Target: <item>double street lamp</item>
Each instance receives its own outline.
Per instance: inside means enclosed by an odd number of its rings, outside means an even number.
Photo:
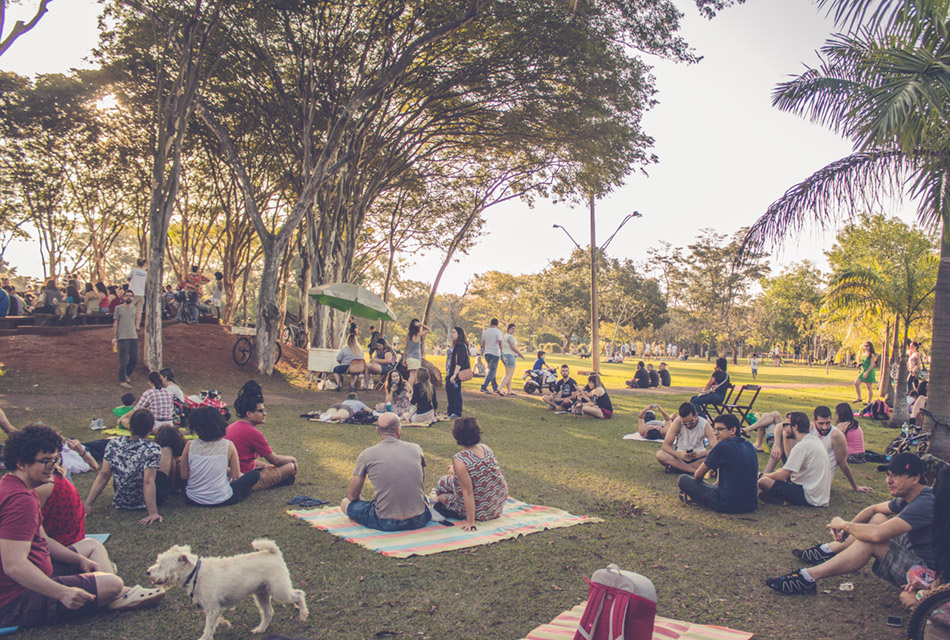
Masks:
[[[597,290],[596,242],[595,237],[595,199],[591,195],[589,199],[590,223],[590,246],[591,314],[591,347],[592,367],[594,372],[599,374],[600,370],[599,320]],[[643,215],[636,210],[627,215],[600,248],[601,251],[605,251],[607,247],[623,226],[633,218],[639,218]],[[560,228],[579,250],[584,250],[563,226],[554,223],[553,228]]]

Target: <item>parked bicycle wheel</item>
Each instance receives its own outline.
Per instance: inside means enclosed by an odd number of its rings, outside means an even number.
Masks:
[[[930,439],[929,435],[921,436],[917,443],[917,447],[916,451],[918,456],[922,456],[926,454],[929,449]]]
[[[906,439],[903,437],[899,437],[894,439],[891,443],[889,443],[885,449],[884,454],[887,456],[893,456],[898,454],[905,450],[906,446]]]
[[[289,327],[285,327],[281,333],[280,342],[287,344],[292,344],[292,335],[291,331]]]
[[[908,640],[936,640],[947,637],[950,627],[950,585],[944,585],[934,590],[932,594],[920,601],[909,621],[907,635]]]
[[[200,313],[198,306],[194,304],[189,304],[183,309],[182,316],[186,324],[198,324]]]
[[[282,355],[282,351],[281,347],[279,343],[276,343],[276,349],[275,364],[280,361]]]
[[[309,339],[307,333],[304,331],[298,331],[296,334],[296,346],[302,348],[307,348],[309,345]]]
[[[240,366],[244,366],[250,359],[253,348],[253,344],[249,338],[242,336],[237,339],[232,349],[232,356],[235,363]]]

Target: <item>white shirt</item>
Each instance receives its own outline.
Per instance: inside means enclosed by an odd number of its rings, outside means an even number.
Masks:
[[[139,267],[135,267],[131,270],[128,285],[134,296],[144,296],[147,276],[147,271]]]
[[[493,326],[483,331],[482,337],[482,341],[485,345],[483,355],[490,355],[501,356],[500,343],[502,340],[502,334],[499,328]]]
[[[825,507],[829,505],[832,476],[831,469],[828,463],[828,455],[824,445],[814,433],[809,433],[793,447],[783,468],[791,472],[790,481],[802,486],[806,500],[810,505],[818,507]]]
[[[503,337],[502,346],[502,355],[510,355],[514,356],[517,355],[514,350],[517,346],[517,342],[513,335],[505,333]]]
[[[707,420],[703,417],[698,417],[698,422],[692,429],[688,428],[684,425],[680,428],[677,438],[676,450],[682,452],[691,450],[697,452],[706,450],[704,440],[705,428],[707,424]]]

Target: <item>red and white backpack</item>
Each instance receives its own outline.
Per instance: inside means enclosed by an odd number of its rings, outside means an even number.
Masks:
[[[588,602],[573,640],[651,640],[653,636],[654,621],[656,612],[656,592],[651,580],[639,574],[622,570],[615,564],[611,564],[605,569],[596,571],[588,582],[589,586]]]

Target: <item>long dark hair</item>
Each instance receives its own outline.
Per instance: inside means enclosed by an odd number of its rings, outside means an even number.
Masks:
[[[844,432],[846,433],[858,428],[860,426],[858,422],[854,417],[853,411],[851,407],[848,403],[841,403],[835,406],[836,422],[839,423],[846,423],[847,427]]]
[[[454,328],[457,334],[457,337],[453,343],[453,346],[457,346],[461,344],[463,345],[466,344],[466,335],[463,328],[456,326]]]
[[[386,392],[401,393],[405,391],[405,381],[396,369],[392,369],[386,377]],[[392,381],[393,379],[393,374],[399,375],[400,378],[398,384],[394,385]]]
[[[421,332],[421,328],[422,324],[418,319],[413,318],[410,322],[408,327],[407,334],[407,340],[410,340]]]

